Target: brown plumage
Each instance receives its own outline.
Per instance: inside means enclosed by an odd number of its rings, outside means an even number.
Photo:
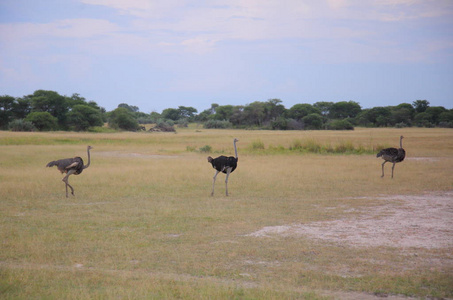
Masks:
[[[211,196],[215,195],[214,194],[214,188],[217,174],[221,172],[225,173],[226,175],[225,186],[226,184],[226,196],[228,196],[228,185],[227,187],[229,175],[237,168],[238,157],[237,153],[236,142],[239,141],[235,138],[233,142],[234,143],[235,157],[232,156],[228,157],[224,156],[220,156],[216,158],[212,158],[210,155],[207,159],[209,163],[211,163],[213,168],[217,170],[213,178],[213,182]]]
[[[382,173],[381,177],[384,177],[384,165],[387,161],[393,163],[392,170],[392,177],[393,179],[393,175],[395,164],[403,161],[406,155],[405,151],[402,146],[402,142],[403,136],[400,136],[400,148],[396,149],[397,148],[387,148],[382,150],[378,153],[376,157],[381,157],[385,160],[382,164]]]
[[[58,170],[63,174],[64,173],[68,174],[63,177],[62,181],[65,182],[66,192],[66,197],[68,197],[68,185],[71,190],[71,194],[74,195],[74,190],[72,186],[68,182],[68,177],[73,174],[77,175],[83,172],[82,171],[90,166],[90,150],[94,148],[88,145],[87,148],[88,162],[85,166],[81,157],[67,158],[49,162],[45,167],[50,167],[57,166]]]

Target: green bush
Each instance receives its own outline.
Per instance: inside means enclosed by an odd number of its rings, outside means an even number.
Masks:
[[[28,114],[24,121],[32,122],[34,126],[40,131],[47,131],[54,130],[58,129],[58,119],[50,114],[49,112],[33,112],[29,114]]]
[[[135,131],[137,130],[139,126],[138,122],[130,111],[125,108],[121,107],[120,107],[111,112],[111,113],[109,117],[109,122],[108,122],[110,127],[115,129],[119,129],[131,131]]]
[[[99,110],[87,105],[75,105],[72,109],[68,114],[68,125],[72,127],[75,131],[86,131],[89,127],[98,126],[103,126],[102,114]]]
[[[327,129],[332,130],[354,130],[354,128],[352,124],[347,120],[343,120],[345,119],[341,120],[334,120],[330,123],[327,125]]]
[[[210,153],[212,151],[212,147],[208,145],[206,145],[202,147],[198,150],[201,152],[206,153]]]
[[[322,116],[316,113],[312,113],[314,114],[310,114],[302,118],[302,120],[304,124],[304,129],[309,130],[315,130],[322,129],[323,123],[323,121]]]
[[[223,129],[230,128],[232,127],[232,123],[228,122],[230,121],[220,120],[209,120],[204,124],[204,128],[209,129]]]
[[[36,129],[32,122],[23,120],[24,119],[17,119],[12,121],[8,124],[8,128],[12,131],[35,131]]]

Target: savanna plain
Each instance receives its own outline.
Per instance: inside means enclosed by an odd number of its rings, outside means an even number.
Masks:
[[[56,132],[40,133],[0,132],[0,299],[357,299],[453,298],[453,130],[431,128],[373,129],[357,128],[353,131],[293,131],[207,130],[192,124],[187,128],[177,129],[177,133],[92,133]],[[91,144],[91,165],[79,175],[68,178],[75,191],[75,196],[65,197],[65,186],[57,169],[45,167],[48,161],[80,155],[87,164],[86,146]],[[214,196],[210,195],[215,171],[207,161],[206,156],[234,155],[233,138],[238,138],[238,166],[228,181],[229,197],[225,196],[225,174],[218,174]],[[378,150],[385,147],[398,147],[400,134],[404,136],[405,160],[396,165],[393,180],[390,163],[385,164],[385,176],[381,178],[381,159],[375,157]]]

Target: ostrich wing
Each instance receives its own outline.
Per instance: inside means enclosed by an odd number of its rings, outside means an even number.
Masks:
[[[398,154],[398,149],[394,148],[385,148],[387,149],[382,149],[377,155],[377,157],[384,156],[397,156]]]
[[[65,169],[70,169],[75,167],[80,163],[78,161],[74,161],[73,163],[65,167]]]

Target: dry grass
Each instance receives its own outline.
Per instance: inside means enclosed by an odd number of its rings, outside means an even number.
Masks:
[[[368,211],[376,212],[384,205],[402,206],[403,202],[382,200],[385,195],[417,195],[452,191],[453,131],[445,129],[359,129],[352,132],[312,131],[297,132],[212,130],[190,127],[174,133],[22,133],[0,132],[0,240],[0,294],[2,298],[121,298],[254,299],[343,297],[345,292],[363,299],[374,293],[440,297],[453,297],[453,260],[451,247],[431,249],[422,247],[406,249],[386,246],[354,247],[345,243],[314,239],[306,235],[276,235],[259,239],[249,235],[267,226],[287,226],[358,218]],[[349,144],[370,149],[386,146],[397,147],[401,133],[405,136],[404,146],[408,154],[407,160],[395,166],[395,178],[380,178],[382,161],[373,154],[351,155],[301,153],[287,150],[296,141],[325,145]],[[232,139],[238,137],[239,168],[231,175],[229,185],[230,197],[224,197],[224,176],[218,178],[215,197],[209,197],[214,172],[200,148],[208,144],[216,154],[233,155]],[[86,144],[93,145],[91,167],[78,176],[69,177],[77,196],[66,199],[59,171],[43,167],[50,160],[78,155],[86,159]],[[257,140],[264,145],[257,150],[252,146]],[[390,175],[390,165],[385,170]]]

